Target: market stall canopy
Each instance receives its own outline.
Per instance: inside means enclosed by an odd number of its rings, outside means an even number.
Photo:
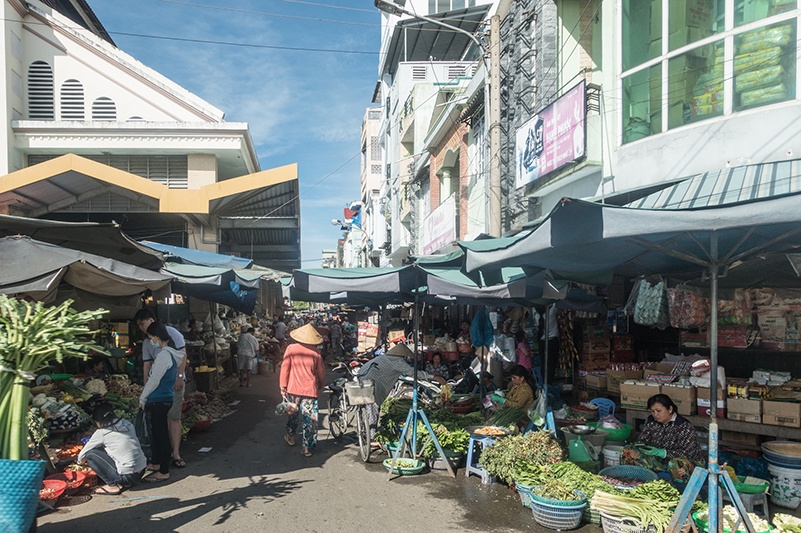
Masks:
[[[235,269],[167,262],[161,270],[163,274],[171,276],[175,278],[172,289],[175,293],[225,305],[247,314],[252,314],[255,305],[262,276],[262,272],[258,270],[246,269]]]
[[[465,251],[465,267],[467,271],[515,266],[532,266],[566,274],[574,279],[597,275],[600,270],[630,276],[656,274],[697,277],[706,270],[713,259],[709,244],[714,234],[721,255],[713,258],[719,266],[733,265],[750,257],[769,252],[789,252],[801,244],[801,194],[721,206],[679,210],[646,210],[606,205],[565,198],[538,227],[515,239],[500,240],[494,248],[490,240],[482,241],[480,250],[468,243],[460,243]]]
[[[158,270],[164,262],[161,252],[139,244],[124,233],[118,225],[87,222],[74,223],[5,215],[0,215],[0,237],[19,235],[26,235],[37,241],[44,242],[124,262],[128,264],[151,270]]]
[[[168,261],[175,263],[183,263],[202,266],[229,269],[246,269],[252,265],[252,260],[250,259],[188,248],[166,245],[149,241],[141,241],[141,244],[148,247],[163,253]]]
[[[412,266],[400,267],[352,268],[334,268],[300,269],[294,271],[290,286],[309,293],[333,293],[346,292],[369,293],[411,293],[419,288],[417,274]]]
[[[149,289],[157,299],[169,296],[172,276],[155,272],[108,258],[23,237],[0,238],[0,293],[20,295],[48,302],[54,302],[63,283],[90,294],[111,297],[137,296]]]

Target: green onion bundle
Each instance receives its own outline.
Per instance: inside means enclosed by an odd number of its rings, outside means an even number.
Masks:
[[[108,311],[102,310],[79,312],[71,308],[72,300],[68,300],[57,306],[47,308],[40,302],[33,303],[0,295],[0,459],[27,459],[27,417],[30,381],[53,360],[60,362],[68,358],[80,357],[85,360],[90,349],[106,354],[101,347],[96,345],[91,337],[93,333],[88,326],[89,322],[99,318]]]
[[[625,518],[639,519],[643,528],[648,527],[652,523],[655,527],[657,533],[662,533],[666,531],[678,501],[668,502],[646,499],[640,499],[606,493],[601,491],[596,491],[591,501],[591,509],[596,510],[611,517],[620,519]]]

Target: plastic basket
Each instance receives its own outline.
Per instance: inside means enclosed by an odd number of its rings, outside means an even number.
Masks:
[[[392,470],[394,474],[407,475],[413,475],[420,474],[426,466],[426,462],[418,459],[401,458],[396,460],[402,464],[411,461],[415,463],[415,466],[411,466],[407,467],[403,466],[395,466],[394,469],[392,464],[394,460],[393,458],[388,458],[383,461],[384,467],[388,470]]]
[[[630,465],[617,465],[602,469],[599,473],[600,476],[607,476],[622,479],[630,479],[645,482],[655,481],[659,478],[655,473],[642,467]],[[635,487],[619,486],[615,486],[615,488],[626,490],[630,490]]]
[[[49,479],[42,480],[42,489],[40,489],[39,498],[43,501],[53,501],[59,498],[64,493],[67,488],[67,484],[65,481]]]
[[[651,524],[645,527],[642,526],[641,521],[635,518],[615,518],[600,512],[601,519],[601,523],[604,533],[656,533],[656,528]]]
[[[530,505],[534,519],[539,524],[547,528],[559,531],[575,529],[580,525],[584,509],[587,505],[586,500],[577,505],[552,505],[535,500],[532,493],[531,505]]]
[[[607,432],[606,442],[610,442],[627,441],[634,427],[628,424],[623,424],[623,428],[619,429],[609,428],[599,428],[599,422],[587,422],[587,426],[598,428]]]
[[[375,402],[373,381],[368,379],[362,379],[360,383],[356,382],[346,382],[345,387],[349,404],[354,405],[374,404]]]
[[[600,512],[596,510],[592,510],[588,504],[583,510],[582,517],[583,521],[590,524],[601,525],[601,519]]]
[[[86,474],[83,472],[74,472],[68,470],[64,472],[51,475],[45,478],[45,481],[52,480],[62,481],[66,483],[66,490],[75,490],[81,487],[84,483],[86,479]]]
[[[10,460],[0,459],[0,475],[4,481],[3,488],[0,492],[0,531],[28,531],[35,518],[39,498],[39,494],[45,469],[44,461],[22,460]]]
[[[536,501],[547,505],[565,507],[577,506],[583,503],[586,503],[586,498],[583,493],[576,491],[575,492],[578,498],[573,500],[560,500],[542,497],[533,492],[537,487],[532,487],[530,497],[532,501]]]
[[[515,482],[516,487],[523,506],[529,508],[531,504],[531,492],[533,487],[525,485]]]
[[[708,523],[699,517],[702,512],[693,513],[692,518],[696,525],[699,531],[703,533],[708,533],[709,529]],[[758,533],[769,533],[775,529],[772,527],[769,529]],[[731,528],[723,528],[723,533],[731,533]],[[737,532],[739,533],[745,531],[745,527],[741,525],[742,528],[738,528]]]

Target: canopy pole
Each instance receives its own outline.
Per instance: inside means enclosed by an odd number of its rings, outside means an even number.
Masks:
[[[549,384],[548,379],[549,365],[548,367],[549,359],[549,349],[550,317],[550,307],[556,304],[552,304],[550,305],[546,305],[545,310],[545,318],[544,322],[545,330],[542,336],[544,340],[543,365],[543,389],[547,403],[548,393],[548,386]]]
[[[718,236],[714,231],[710,237],[710,254],[711,262],[710,266],[711,298],[710,329],[711,333],[710,346],[710,414],[709,437],[708,464],[709,477],[708,481],[709,531],[718,531],[721,507],[719,483],[717,406],[718,376],[718,288],[719,263]]]

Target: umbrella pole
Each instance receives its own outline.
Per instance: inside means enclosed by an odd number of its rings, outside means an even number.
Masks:
[[[737,510],[747,533],[756,533],[737,491],[728,473],[720,468],[718,461],[718,439],[717,406],[718,378],[717,374],[718,362],[718,291],[719,263],[718,236],[713,232],[710,241],[710,253],[711,263],[709,267],[711,286],[710,335],[710,411],[708,463],[706,470],[696,466],[668,527],[668,531],[678,531],[690,517],[692,505],[702,490],[704,483],[708,482],[709,531],[720,531],[722,499],[721,483],[725,489],[732,504]]]
[[[429,438],[433,443],[448,472],[455,478],[456,475],[427,417],[424,412],[418,405],[418,370],[417,366],[420,342],[419,292],[418,290],[415,294],[414,316],[415,332],[415,338],[413,380],[413,402],[400,437],[400,445],[391,462],[388,476],[389,480],[395,471],[396,462],[403,454],[407,447],[407,436],[411,427],[411,454],[414,459],[418,459],[417,440],[417,427],[418,421],[422,421],[429,434]]]

